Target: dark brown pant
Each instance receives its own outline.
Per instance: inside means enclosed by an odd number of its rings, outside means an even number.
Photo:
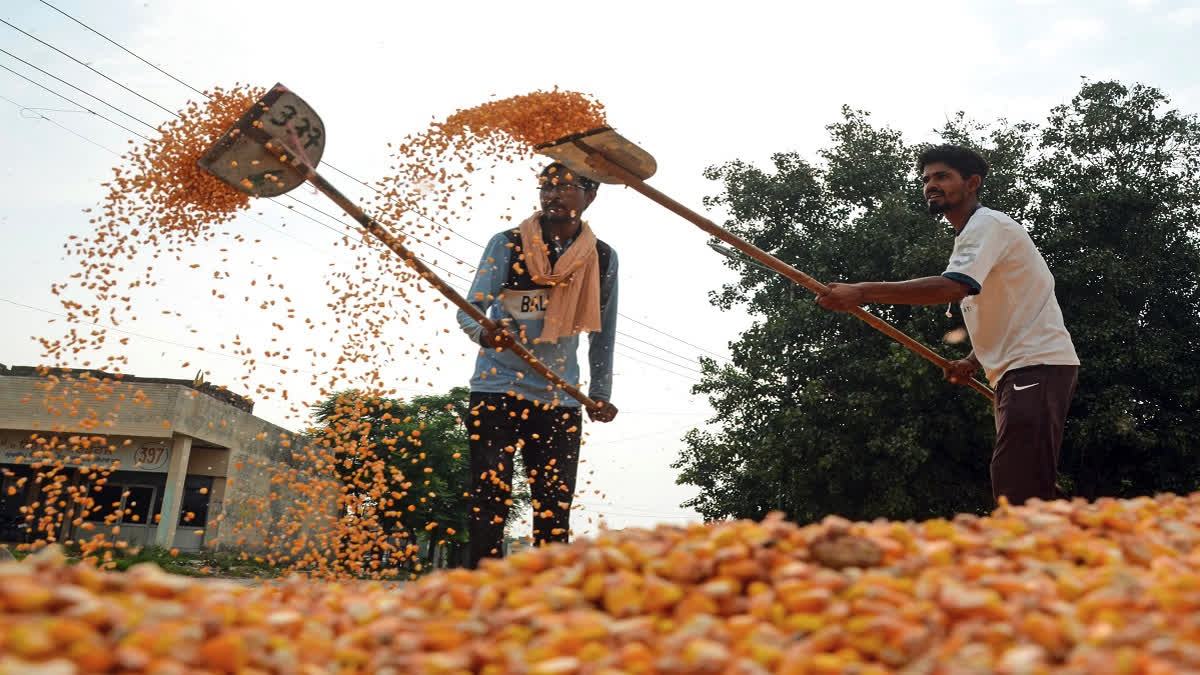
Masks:
[[[1031,498],[1053,500],[1062,496],[1055,484],[1066,418],[1078,382],[1078,366],[1044,365],[1016,369],[1005,374],[999,382],[995,392],[996,443],[991,465],[992,494],[997,501],[1002,494],[1012,505],[1019,505]]]
[[[526,400],[502,394],[471,393],[470,400],[471,411],[465,421],[469,437],[471,482],[469,524],[470,554],[469,567],[475,568],[483,557],[502,557],[504,524],[509,514],[515,454],[520,450],[530,481],[530,491],[533,502],[533,538],[537,544],[568,541],[570,508],[574,496],[581,438],[582,412],[580,407],[553,407],[547,410]]]

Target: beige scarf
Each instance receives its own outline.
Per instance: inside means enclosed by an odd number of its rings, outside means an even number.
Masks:
[[[535,284],[550,286],[549,305],[545,316],[544,327],[538,341],[553,342],[562,337],[601,329],[599,265],[595,237],[586,222],[582,223],[581,230],[576,239],[551,269],[547,246],[544,242],[540,222],[541,213],[537,212],[520,224],[520,231],[524,264]]]

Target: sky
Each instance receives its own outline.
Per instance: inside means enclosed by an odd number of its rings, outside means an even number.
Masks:
[[[702,206],[720,187],[702,177],[704,168],[737,159],[768,169],[772,153],[794,151],[814,161],[843,105],[858,108],[917,143],[959,110],[976,120],[1042,121],[1052,106],[1069,101],[1084,77],[1156,85],[1186,112],[1200,112],[1200,86],[1193,74],[1200,57],[1200,0],[1025,1],[932,3],[624,2],[590,3],[403,2],[275,3],[94,0],[49,0],[51,4],[169,74],[158,71],[39,0],[4,0],[0,17],[122,84],[126,89],[1,23],[0,63],[127,127],[147,134],[132,116],[156,127],[178,110],[199,96],[188,88],[285,83],[314,107],[324,120],[328,140],[323,161],[369,183],[387,177],[393,144],[456,111],[496,98],[559,87],[589,94],[604,104],[610,124],[654,155],[659,169],[648,183],[720,224],[726,216]],[[675,462],[686,430],[707,426],[713,414],[705,397],[692,394],[701,354],[723,360],[752,317],[710,305],[709,294],[735,278],[698,228],[627,188],[606,185],[586,215],[595,232],[618,252],[621,290],[613,400],[621,412],[612,424],[587,424],[575,532],[700,521],[696,512],[680,507],[697,489],[676,483]],[[208,380],[244,393],[259,385],[289,390],[290,400],[260,399],[255,414],[295,430],[306,422],[298,403],[316,398],[312,372],[325,372],[319,359],[292,376],[258,370],[246,381],[246,364],[219,347],[238,334],[246,343],[337,351],[317,337],[273,332],[271,314],[210,297],[212,264],[228,257],[226,287],[270,275],[294,297],[298,316],[327,317],[325,279],[353,262],[334,234],[346,225],[301,206],[311,220],[268,201],[229,226],[250,238],[230,253],[228,239],[195,247],[184,260],[151,261],[156,286],[134,297],[136,320],[123,323],[128,372],[143,376],[188,378],[202,368]],[[68,236],[90,233],[86,209],[97,206],[132,133],[5,70],[0,70],[0,261],[0,364],[35,365],[46,362],[36,338],[62,335],[62,307],[49,288],[77,271],[79,260],[63,256]],[[389,358],[385,371],[401,395],[445,390],[469,380],[476,349],[457,329],[453,312],[431,306],[425,322],[389,324],[398,344],[429,345],[434,359]],[[437,250],[419,246],[419,253],[468,279],[471,273],[450,256],[478,264],[481,243],[508,224],[500,219],[503,202],[520,212],[534,208],[535,182],[515,171],[510,185],[500,185],[465,219],[444,223],[457,232]],[[373,203],[371,191],[337,172],[325,176],[366,207]],[[334,204],[300,188],[300,199],[336,216]],[[101,99],[103,104],[23,64],[15,56]]]

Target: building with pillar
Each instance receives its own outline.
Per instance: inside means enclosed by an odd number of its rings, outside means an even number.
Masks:
[[[0,366],[0,542],[20,543],[36,539],[27,516],[53,507],[77,512],[62,520],[59,541],[88,536],[79,530],[101,530],[112,525],[113,513],[120,531],[112,537],[134,544],[194,550],[216,543],[231,546],[233,522],[279,522],[285,505],[272,503],[260,509],[264,497],[287,490],[271,478],[298,465],[291,442],[295,433],[253,416],[253,402],[203,381],[108,375],[97,371]],[[96,505],[80,519],[78,504],[47,504],[44,495],[47,481],[56,481],[64,488],[86,486]],[[261,537],[249,531],[243,548],[255,548]]]

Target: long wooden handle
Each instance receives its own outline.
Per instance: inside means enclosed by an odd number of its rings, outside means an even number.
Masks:
[[[828,293],[828,287],[755,246],[734,235],[647,184],[639,178],[582,141],[576,139],[575,144],[588,154],[588,163],[598,170],[618,178],[628,186],[696,225],[705,231],[733,246],[780,274],[818,294]],[[949,365],[948,361],[890,324],[859,307],[855,307],[849,312],[943,369]],[[986,385],[973,378],[968,385],[990,401],[994,401],[994,394]]]
[[[307,180],[362,225],[365,229],[419,272],[421,277],[430,283],[449,300],[479,323],[489,332],[497,330],[500,326],[467,301],[397,240],[389,231],[359,208],[305,162],[301,162],[301,170],[305,172]],[[508,348],[529,364],[535,370],[589,409],[598,409],[602,405],[591,399],[540,361],[521,344],[513,340]]]

